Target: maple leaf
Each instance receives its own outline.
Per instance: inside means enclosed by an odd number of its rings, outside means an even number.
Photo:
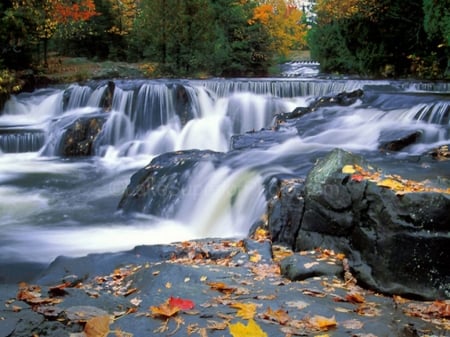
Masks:
[[[238,322],[234,324],[230,324],[229,326],[230,334],[234,337],[267,337],[267,335],[256,322],[252,319],[250,319],[247,325],[245,325],[240,322]]]
[[[177,307],[182,310],[189,310],[193,309],[195,305],[193,301],[186,299],[179,298],[175,298],[171,296],[169,299],[168,304],[173,307]]]
[[[150,309],[154,317],[170,318],[171,317],[178,313],[181,309],[179,307],[175,306],[171,306],[168,302],[168,301],[158,306],[151,306]]]
[[[236,302],[229,305],[233,308],[239,309],[238,310],[236,314],[236,315],[244,319],[251,319],[255,316],[256,312],[256,304],[252,303],[242,303]]]

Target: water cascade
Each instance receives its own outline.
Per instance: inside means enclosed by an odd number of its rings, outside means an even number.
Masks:
[[[405,160],[425,154],[432,149],[449,143],[450,97],[446,86],[404,82],[306,79],[219,79],[215,80],[152,80],[116,81],[111,106],[104,106],[107,82],[93,82],[86,85],[73,84],[65,88],[50,88],[11,97],[0,114],[0,243],[0,261],[27,260],[49,262],[58,255],[82,255],[90,252],[128,249],[137,245],[215,236],[243,236],[264,213],[266,205],[264,184],[276,174],[305,176],[317,158],[334,148],[339,147],[381,160]],[[117,210],[117,205],[133,174],[161,154],[192,149],[214,151],[223,155],[220,164],[206,160],[179,173],[176,190],[161,190],[161,197],[169,201],[157,212],[124,213]],[[255,137],[260,129],[272,130],[275,115],[292,111],[297,107],[306,107],[321,96],[330,96],[362,88],[364,96],[350,106],[325,105],[295,121],[288,121],[278,127],[285,137],[282,142],[275,141],[266,146],[258,140],[249,148],[237,152],[230,147],[232,136]],[[66,159],[62,154],[65,131],[81,118],[104,118],[105,122],[93,146],[93,156]],[[419,140],[396,153],[382,154],[378,149],[385,138],[402,131],[420,134]],[[435,172],[428,167],[426,174],[439,174],[448,177],[448,172]],[[420,163],[411,166],[422,173]],[[167,188],[176,187],[167,180]]]

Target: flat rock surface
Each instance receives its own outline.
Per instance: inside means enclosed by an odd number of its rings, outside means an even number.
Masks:
[[[448,336],[450,332],[450,301],[437,301],[425,302],[402,298],[398,296],[388,297],[360,287],[352,276],[345,255],[329,250],[304,251],[295,253],[283,247],[273,245],[263,230],[257,230],[252,238],[243,240],[209,239],[157,246],[143,246],[122,254],[95,254],[80,258],[59,258],[42,274],[32,282],[19,284],[5,284],[0,287],[0,337],[39,336],[192,336],[349,336],[355,337],[394,336]]]

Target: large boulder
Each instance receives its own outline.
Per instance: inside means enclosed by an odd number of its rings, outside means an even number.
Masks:
[[[165,216],[172,215],[176,210],[182,194],[187,192],[184,189],[194,168],[201,163],[210,162],[216,165],[223,154],[211,151],[189,150],[187,151],[170,152],[161,155],[153,159],[151,163],[133,175],[119,203],[118,208],[126,212],[138,212],[161,216]]]
[[[308,175],[304,189],[299,188],[299,182],[294,180],[286,181],[269,203],[268,214],[268,226],[275,241],[288,245],[298,251],[314,249],[319,247],[331,249],[346,254],[351,263],[353,273],[361,283],[383,293],[409,295],[428,299],[446,297],[450,297],[450,266],[447,261],[450,251],[450,223],[447,212],[450,208],[449,188],[428,188],[424,185],[400,179],[396,180],[378,171],[362,158],[345,151],[337,149],[318,162]],[[285,222],[285,226],[280,225],[279,221]]]

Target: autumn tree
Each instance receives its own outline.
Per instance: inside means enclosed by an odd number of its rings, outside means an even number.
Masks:
[[[272,48],[278,55],[287,56],[290,50],[297,49],[306,45],[306,38],[307,28],[306,24],[302,23],[302,12],[295,6],[287,3],[283,0],[268,0],[263,2],[255,8],[251,22],[259,22],[266,26],[271,37]]]

